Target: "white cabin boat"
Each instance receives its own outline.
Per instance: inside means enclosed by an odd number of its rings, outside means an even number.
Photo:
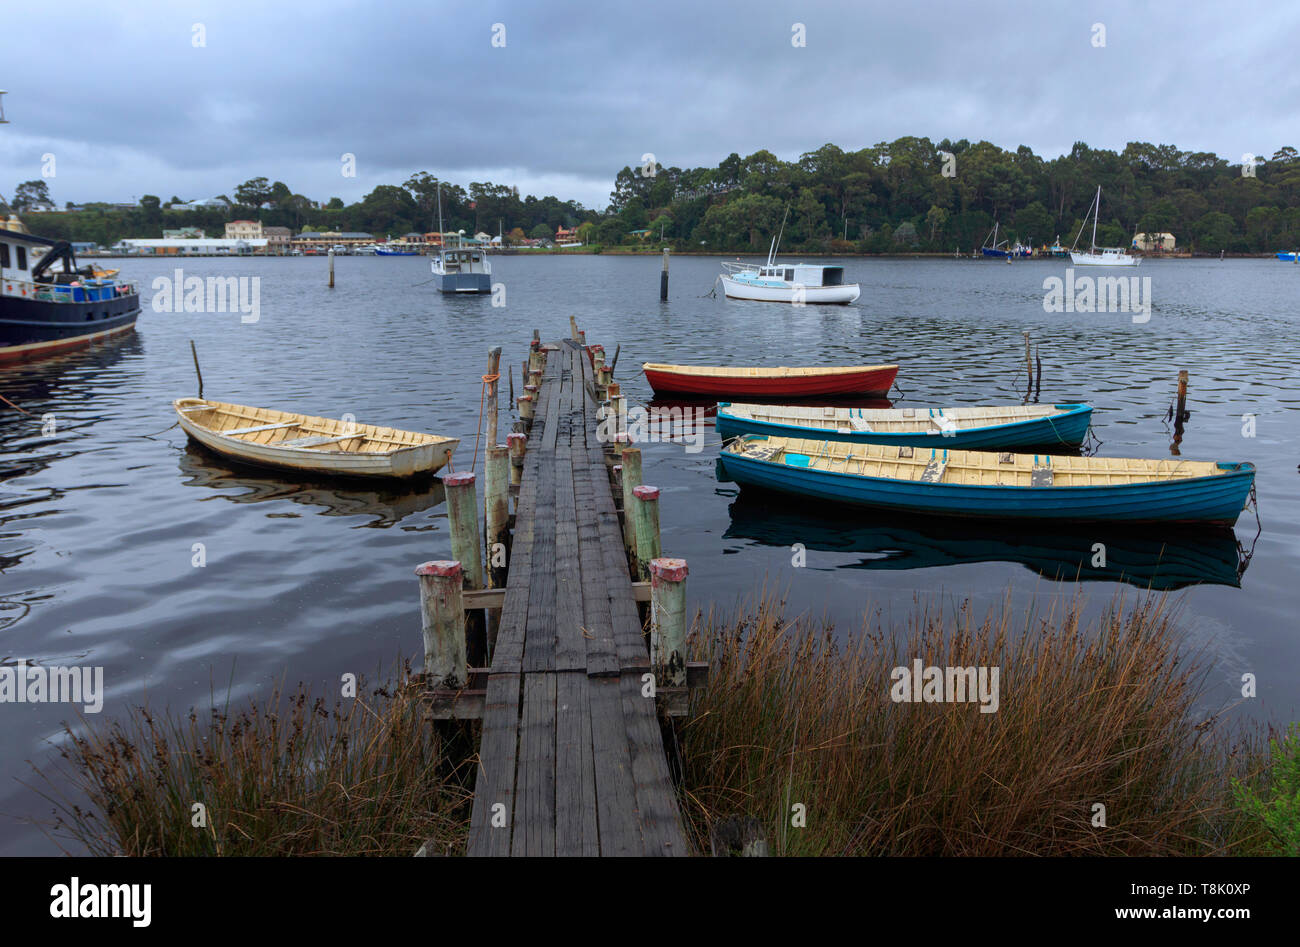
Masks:
[[[1099,216],[1100,186],[1098,187],[1094,201],[1089,211],[1093,223],[1091,248],[1087,251],[1078,251],[1073,249],[1087,224],[1088,216],[1084,221],[1069,254],[1073,265],[1117,266],[1135,266],[1140,264],[1141,258],[1128,253],[1125,248],[1105,248],[1096,246],[1096,234],[1097,220]]]
[[[849,304],[860,297],[860,289],[857,283],[844,283],[844,267],[809,264],[782,264],[775,261],[775,253],[779,245],[780,233],[772,241],[766,264],[722,262],[724,273],[720,277],[725,296],[729,298],[797,304]]]

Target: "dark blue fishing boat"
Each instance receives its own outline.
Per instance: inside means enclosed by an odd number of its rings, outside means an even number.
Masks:
[[[791,493],[820,500],[936,515],[1020,519],[1119,522],[1169,522],[1234,524],[1253,492],[1253,464],[1201,462],[1174,458],[1158,460],[939,450],[746,435],[725,444],[718,460],[726,477],[741,484]]]
[[[1086,404],[1024,405],[979,407],[882,409],[724,403],[719,404],[716,429],[724,439],[746,433],[870,444],[961,449],[1006,449],[1020,447],[1080,448],[1091,424],[1092,407]]]
[[[29,234],[14,217],[0,229],[0,364],[43,357],[132,330],[140,311],[138,290],[133,284],[98,273],[93,267],[78,267],[71,244]]]

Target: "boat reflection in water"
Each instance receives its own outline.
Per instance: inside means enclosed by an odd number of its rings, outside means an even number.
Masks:
[[[861,560],[842,567],[875,570],[902,570],[987,562],[1017,562],[1047,578],[1059,581],[1113,581],[1157,591],[1170,591],[1201,584],[1239,587],[1249,559],[1230,528],[1206,528],[1162,531],[1159,535],[1099,525],[1089,527],[1006,525],[964,520],[955,524],[941,519],[901,518],[837,507],[833,517],[806,503],[791,504],[788,496],[747,490],[730,507],[731,523],[723,538],[752,540],[764,545],[787,547],[800,542],[807,550],[864,555]],[[1097,543],[1105,546],[1105,566],[1092,566]]]
[[[385,528],[398,525],[406,518],[433,509],[444,502],[445,494],[441,480],[436,478],[378,483],[373,481],[304,478],[278,479],[273,470],[237,464],[188,442],[179,455],[179,465],[187,485],[223,490],[239,489],[244,492],[218,494],[233,503],[255,503],[270,500],[285,500],[322,508],[324,515],[375,517],[366,527]]]

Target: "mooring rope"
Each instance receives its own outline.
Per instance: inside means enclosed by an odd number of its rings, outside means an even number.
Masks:
[[[480,396],[480,402],[479,415],[476,433],[475,448],[470,470],[472,471],[476,469],[477,454],[482,433],[482,426],[484,402],[487,386],[498,381],[500,377],[499,373],[494,374],[484,374],[481,376],[482,382]]]

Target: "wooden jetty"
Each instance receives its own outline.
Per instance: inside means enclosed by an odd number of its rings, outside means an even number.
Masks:
[[[627,438],[609,439],[601,411],[621,406],[600,346],[586,347],[575,325],[570,340],[542,346],[535,336],[525,370],[517,431],[494,456],[509,458],[516,468],[505,480],[488,467],[486,561],[501,553],[491,534],[501,529],[502,490],[518,491],[507,568],[474,580],[454,562],[421,565],[427,680],[439,686],[429,692],[434,716],[483,721],[468,850],[474,856],[689,855],[665,748],[663,717],[684,711],[687,686],[701,682],[708,668],[685,662],[684,561],[659,557],[658,489],[640,484],[640,450],[626,451],[635,483],[618,484],[633,495],[622,522],[613,484]],[[464,614],[487,608],[489,666],[464,670]],[[479,555],[473,541],[453,522],[453,553],[459,561]],[[448,502],[454,518],[453,495],[470,475],[448,476]],[[653,600],[651,629],[647,636],[637,604]],[[489,449],[496,448],[495,411],[489,411]],[[505,589],[479,587],[503,571]],[[492,360],[484,382],[494,387],[499,376]],[[634,582],[629,563],[651,580]]]

